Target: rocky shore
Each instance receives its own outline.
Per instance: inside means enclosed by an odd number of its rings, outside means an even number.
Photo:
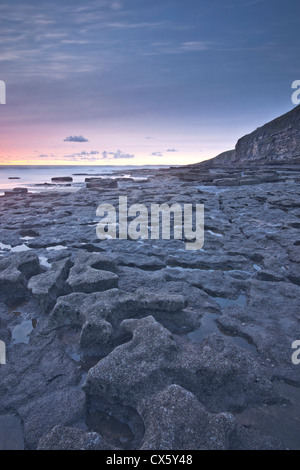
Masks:
[[[299,404],[300,366],[292,363],[292,342],[300,339],[299,324],[300,273],[299,268],[300,171],[296,166],[253,168],[245,165],[235,169],[194,166],[144,172],[145,179],[118,179],[111,184],[104,180],[89,179],[85,188],[78,191],[31,193],[14,191],[0,198],[0,339],[6,344],[6,365],[0,365],[0,448],[41,449],[274,449],[299,448]],[[96,235],[98,204],[117,204],[118,197],[128,195],[128,204],[177,203],[205,204],[205,241],[202,250],[187,251],[183,240],[99,240]]]

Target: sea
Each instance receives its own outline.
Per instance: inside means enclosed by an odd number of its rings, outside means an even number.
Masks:
[[[72,166],[68,165],[64,166],[60,165],[55,166],[51,165],[47,166],[19,165],[0,165],[0,195],[4,195],[4,191],[19,187],[27,188],[29,192],[39,192],[52,190],[75,191],[85,186],[85,178],[95,176],[110,178],[121,177],[131,177],[131,171],[135,169],[134,178],[144,178],[145,176],[142,171],[140,176],[136,170],[148,170],[169,167],[162,165],[156,166],[152,165],[138,166],[131,165],[127,166],[106,165],[96,166]],[[74,179],[70,187],[63,184],[53,184],[50,178],[57,177],[64,177],[69,175]]]

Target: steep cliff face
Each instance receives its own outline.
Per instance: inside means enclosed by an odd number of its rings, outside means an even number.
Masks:
[[[234,150],[228,151],[221,154],[209,161],[213,166],[217,165],[240,164],[259,164],[272,163],[274,164],[282,162],[291,163],[300,163],[300,104],[294,109],[259,128],[253,132],[239,139]]]
[[[236,145],[236,153],[235,158],[239,160],[256,160],[265,159],[269,161],[279,161],[287,159],[291,160],[300,156],[300,105],[291,111],[259,128],[254,132],[239,139]]]

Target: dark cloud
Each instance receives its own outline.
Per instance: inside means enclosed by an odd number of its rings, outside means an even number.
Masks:
[[[81,153],[74,153],[74,155],[81,156],[88,156],[93,155],[97,155],[100,153],[97,151],[92,151],[88,152],[84,151],[79,152]]]
[[[65,138],[64,141],[69,142],[89,142],[88,140],[81,135],[79,136],[70,136]]]
[[[57,159],[56,155],[54,154],[41,154],[37,157],[40,159]]]
[[[152,154],[150,155],[155,156],[159,156],[159,157],[164,155],[160,152],[152,152]]]
[[[132,154],[128,154],[124,153],[120,150],[117,150],[117,152],[108,152],[106,151],[102,152],[102,159],[130,159],[136,157]]]
[[[78,162],[85,161],[94,162],[100,159],[98,158],[101,158],[96,156],[100,154],[99,153],[98,151],[85,152],[87,151],[82,151],[78,153],[74,153],[70,155],[66,155],[61,159],[66,160],[72,160]]]

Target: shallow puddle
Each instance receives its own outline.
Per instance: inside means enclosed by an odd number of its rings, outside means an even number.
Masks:
[[[73,348],[74,349],[68,348],[67,347],[66,352],[70,358],[80,366],[82,371],[85,373],[87,372],[99,362],[102,358],[102,356],[85,356],[80,352],[77,349]]]
[[[232,335],[221,329],[217,321],[221,314],[219,314],[208,312],[201,318],[201,324],[199,328],[187,334],[188,337],[192,342],[200,344],[205,338],[211,334],[216,333],[220,333],[228,338],[231,342],[237,346],[253,353],[258,354],[255,346],[242,337],[237,335]]]
[[[99,362],[102,356],[91,356],[85,355],[80,351],[79,344],[81,329],[80,327],[76,327],[72,328],[67,328],[59,334],[59,338],[66,351],[67,355],[81,367],[82,371],[87,372],[95,365]]]
[[[215,230],[207,230],[207,233],[211,233],[210,234],[218,237],[222,237],[225,236],[221,233]]]
[[[49,268],[51,267],[51,263],[49,263],[47,258],[43,256],[39,256],[40,265],[44,266],[45,267]]]
[[[30,335],[33,329],[35,328],[37,323],[36,319],[32,319],[28,320],[23,321],[12,329],[12,340],[14,344],[23,343],[27,344],[29,343]]]
[[[296,450],[300,450],[300,388],[293,386],[281,381],[277,380],[273,382],[274,388],[279,392],[281,396],[288,399],[291,403],[249,408],[236,415],[237,422],[243,425],[250,425],[254,426],[263,434],[277,438],[289,449]]]
[[[235,299],[231,299],[219,297],[213,297],[213,298],[220,306],[224,308],[230,306],[236,306],[245,307],[247,304],[247,298],[245,294],[241,294]]]
[[[230,274],[233,273],[232,278],[234,274],[242,274],[247,276],[245,277],[250,277],[253,275],[249,272],[244,270],[238,269],[231,269],[226,271],[226,273]]]
[[[199,272],[203,271],[208,272],[212,272],[215,270],[211,269],[204,269],[188,267],[176,266],[172,266],[166,265],[165,269],[170,270],[174,270],[182,272],[191,272],[195,271]],[[185,251],[184,249],[183,251]]]
[[[64,250],[68,248],[68,247],[61,245],[57,245],[55,246],[51,246],[46,248],[47,251],[55,251]]]
[[[89,430],[100,433],[103,437],[116,446],[124,448],[129,448],[131,443],[134,439],[134,435],[129,425],[121,421],[115,417],[104,412],[99,410],[97,410],[88,415],[86,420],[86,424]]]
[[[253,264],[253,268],[257,271],[261,271],[262,269],[259,265],[255,264]]]
[[[17,253],[31,250],[32,249],[27,246],[28,245],[22,244],[23,245],[18,245],[12,248],[11,251],[12,252]]]
[[[0,243],[0,250],[11,250],[12,246],[7,244]]]
[[[211,334],[219,331],[218,328],[216,321],[219,316],[219,314],[213,313],[205,313],[201,319],[201,326],[197,329],[196,330],[191,332],[187,335],[189,339],[193,342],[197,343],[201,343],[207,336]]]
[[[249,342],[249,341],[242,337],[237,335],[233,335],[225,331],[221,328],[219,328],[221,333],[225,335],[228,339],[237,346],[255,354],[257,354],[257,350],[255,346]]]

